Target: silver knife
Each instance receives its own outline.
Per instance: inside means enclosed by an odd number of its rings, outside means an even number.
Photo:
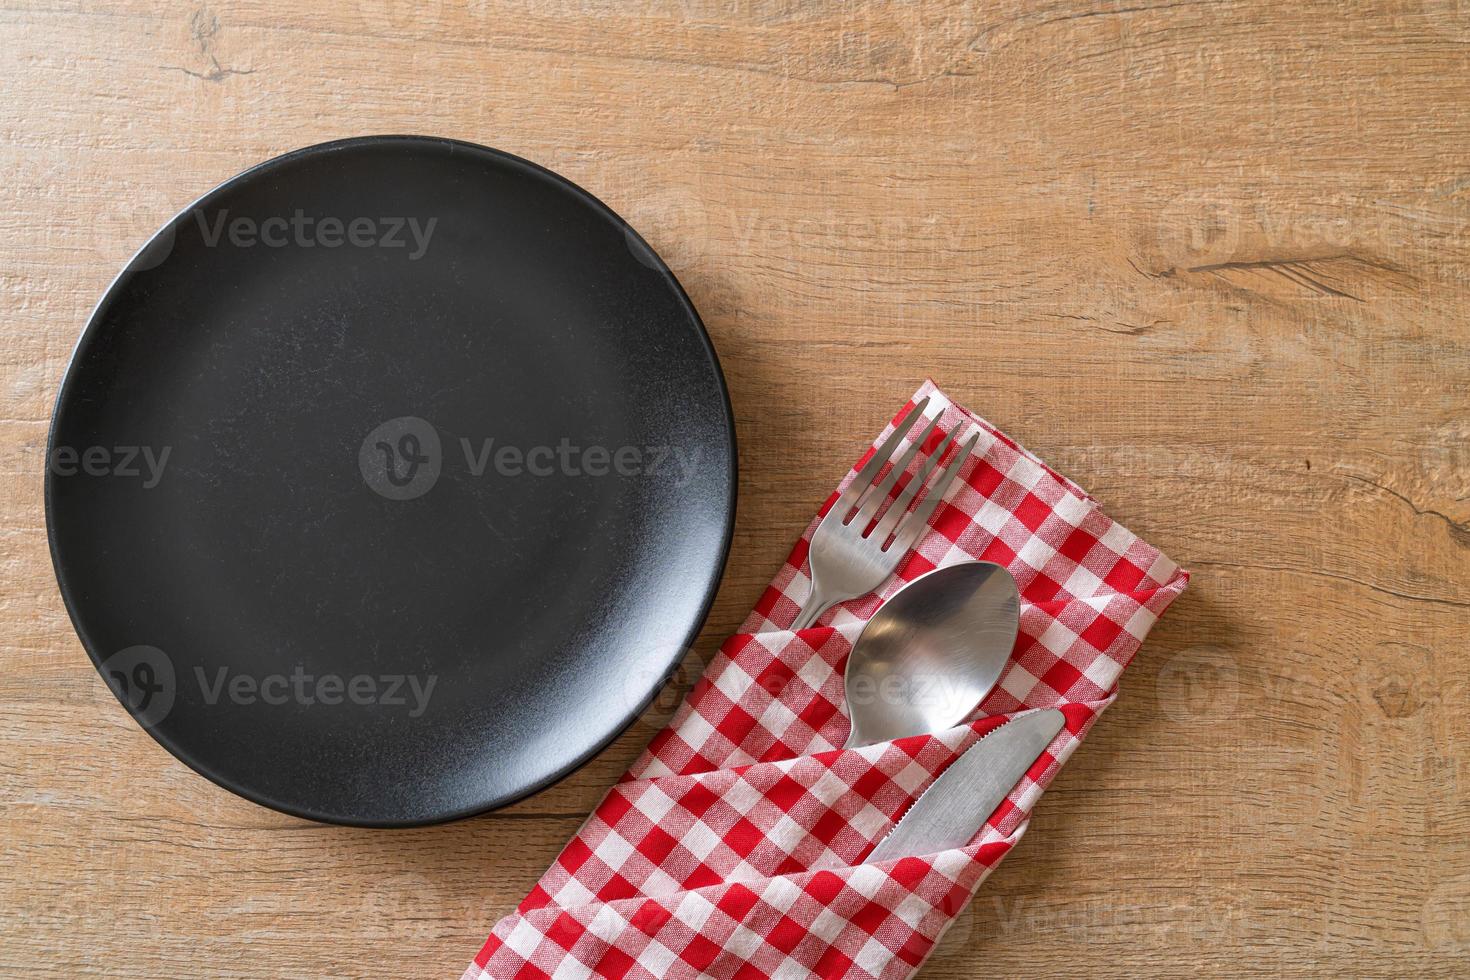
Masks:
[[[1049,709],[1019,716],[984,737],[968,749],[934,780],[865,860],[873,863],[910,855],[926,854],[967,845],[1065,725],[1065,717],[1060,710]]]

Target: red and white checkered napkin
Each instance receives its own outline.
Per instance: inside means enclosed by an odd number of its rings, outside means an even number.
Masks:
[[[1187,584],[1187,572],[1103,514],[1095,501],[984,421],[952,403],[929,382],[913,397],[933,396],[929,413],[944,412],[929,450],[953,427],[980,432],[974,454],[931,519],[932,528],[881,590],[825,614],[822,625],[795,634],[788,630],[810,585],[803,570],[814,520],[740,632],[725,643],[672,721],[602,802],[513,915],[500,921],[463,979],[564,977],[661,978],[910,977],[989,872],[1024,833],[1032,806],[1117,691],[1117,680],[1156,619]],[[944,732],[842,751],[848,728],[841,681],[845,659],[863,623],[902,583],[936,567],[968,559],[992,560],[1009,568],[1022,591],[1021,628],[1010,665],[971,723]],[[970,745],[1015,713],[1052,706],[1064,710],[1067,726],[969,846],[869,865],[863,858],[932,779]]]

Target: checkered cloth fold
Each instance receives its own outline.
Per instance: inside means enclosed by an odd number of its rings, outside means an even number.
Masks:
[[[941,420],[925,451],[955,427],[980,434],[974,453],[931,518],[931,528],[879,591],[829,611],[815,628],[789,631],[810,584],[803,567],[817,515],[744,625],[721,648],[672,720],[605,798],[514,913],[499,922],[463,978],[724,978],[853,977],[895,980],[913,975],[990,871],[1025,832],[1030,811],[1053,777],[1117,693],[1117,681],[1156,619],[1187,584],[1187,572],[1102,513],[1096,501],[983,420],[954,404],[927,381],[873,445],[925,394]],[[867,618],[905,582],[935,568],[973,558],[1004,564],[1017,580],[1022,598],[1020,633],[1008,667],[971,722],[944,732],[847,750],[842,674],[848,652]],[[1053,707],[1063,710],[1067,725],[967,847],[866,864],[863,858],[935,776],[978,739],[1020,712]],[[845,487],[875,449],[869,448],[838,489]]]

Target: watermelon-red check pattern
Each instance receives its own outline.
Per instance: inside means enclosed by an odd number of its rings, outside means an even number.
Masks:
[[[673,719],[607,796],[513,914],[498,922],[463,980],[519,978],[905,978],[913,975],[992,868],[1022,836],[1035,801],[1117,693],[1117,681],[1157,617],[1186,586],[1188,573],[1103,514],[1093,499],[983,420],[952,403],[929,381],[895,417],[873,447],[917,400],[930,395],[929,414],[943,413],[928,451],[953,427],[980,435],[973,455],[932,517],[930,530],[877,593],[841,605],[799,634],[788,630],[807,594],[806,552],[819,512],[740,631],[724,644]],[[971,558],[1000,562],[1015,576],[1022,594],[1021,628],[1010,665],[971,723],[944,732],[842,751],[847,732],[841,671],[862,624],[902,583],[934,568]],[[968,847],[874,864],[863,858],[932,779],[974,742],[1018,712],[1062,708],[1067,726]],[[872,446],[837,489],[853,479]]]

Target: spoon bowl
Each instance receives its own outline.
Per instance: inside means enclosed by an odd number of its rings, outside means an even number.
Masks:
[[[920,576],[900,589],[869,619],[849,656],[843,680],[852,727],[845,747],[852,748],[908,736],[941,731],[962,723],[994,686],[1009,659],[1019,629],[1019,592],[1014,578],[1004,567],[990,562],[970,561],[943,567]]]

